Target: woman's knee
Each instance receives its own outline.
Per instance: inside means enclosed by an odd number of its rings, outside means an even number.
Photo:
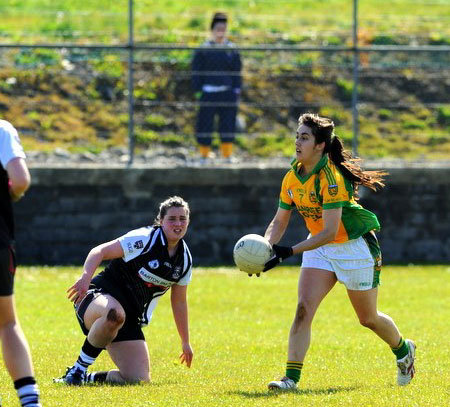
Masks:
[[[369,314],[365,315],[360,315],[359,317],[359,321],[361,325],[367,328],[372,330],[375,329],[377,321],[377,317],[376,315],[372,315]]]
[[[125,313],[123,310],[115,307],[111,307],[111,308],[107,310],[106,317],[106,324],[112,329],[117,329],[123,326],[124,323],[126,318]]]
[[[2,321],[0,324],[0,336],[4,335],[2,334],[5,333],[6,333],[18,330],[20,329],[20,326],[16,320],[9,320],[5,321]]]
[[[149,371],[135,372],[123,372],[121,371],[120,373],[124,381],[131,384],[136,383],[145,383],[150,382],[150,375]]]

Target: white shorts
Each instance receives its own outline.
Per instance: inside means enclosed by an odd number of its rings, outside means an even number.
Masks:
[[[381,268],[381,254],[375,258],[370,251],[369,246],[365,238],[360,237],[343,243],[331,243],[303,253],[302,268],[316,268],[334,272],[338,281],[346,286],[347,289],[354,290],[368,290],[379,286],[379,276]],[[376,239],[373,234],[371,242],[377,244]]]

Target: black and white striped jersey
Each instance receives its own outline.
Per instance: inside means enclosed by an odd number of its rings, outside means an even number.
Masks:
[[[8,183],[9,179],[6,169],[9,162],[17,157],[25,159],[25,154],[16,129],[8,122],[4,120],[0,120],[0,248],[10,247],[14,240],[14,223],[13,210]]]
[[[150,322],[154,308],[162,295],[166,293],[173,284],[188,285],[192,276],[192,257],[187,245],[181,238],[175,256],[169,257],[166,238],[160,226],[149,226],[133,230],[122,236],[118,239],[123,249],[124,257],[112,260],[106,268],[91,281],[96,286],[103,287],[123,305],[127,313],[131,312],[137,316],[141,325],[145,326]]]

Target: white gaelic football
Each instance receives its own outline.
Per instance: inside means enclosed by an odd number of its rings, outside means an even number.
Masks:
[[[237,267],[242,271],[249,274],[258,273],[262,271],[266,262],[272,257],[272,247],[268,240],[262,236],[255,234],[248,234],[239,239],[235,245],[233,252],[234,261]]]

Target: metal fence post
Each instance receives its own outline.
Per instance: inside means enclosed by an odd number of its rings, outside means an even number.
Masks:
[[[130,167],[133,163],[134,157],[134,147],[135,143],[134,128],[134,95],[133,97],[134,89],[134,72],[133,68],[134,60],[134,21],[133,4],[133,0],[129,0],[128,13],[128,26],[129,30],[128,41],[128,113],[129,111],[128,129],[129,159],[128,164]]]
[[[358,119],[359,121],[358,112],[358,96],[359,74],[359,60],[358,27],[358,0],[354,0],[353,3],[353,78],[352,101],[352,109],[353,131],[352,149],[353,155],[358,155],[358,140],[359,126]]]

